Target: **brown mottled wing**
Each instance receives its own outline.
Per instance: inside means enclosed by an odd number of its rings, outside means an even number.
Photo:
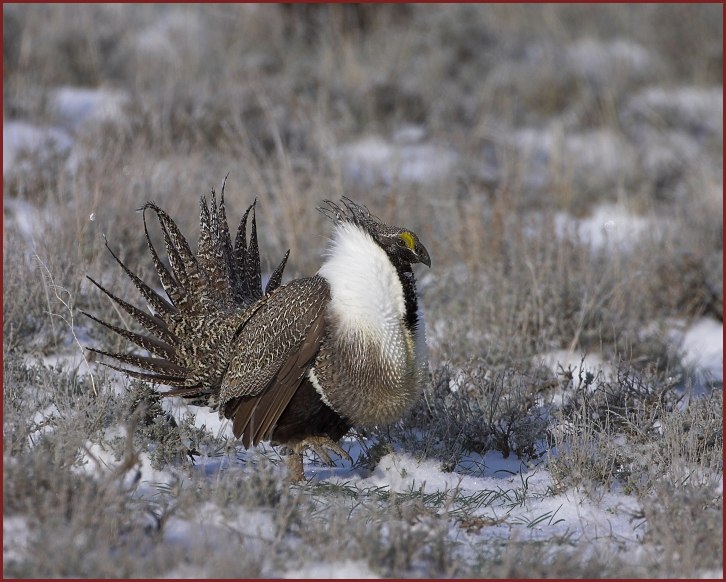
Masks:
[[[318,351],[324,325],[324,311],[321,311],[298,350],[289,357],[273,380],[272,384],[257,397],[241,398],[230,416],[233,420],[233,433],[238,437],[242,437],[243,444],[247,447],[258,444],[261,440],[269,440],[277,422],[305,378],[305,372]]]
[[[242,434],[245,446],[255,444],[268,435],[302,381],[306,370],[318,351],[324,328],[324,310],[330,298],[330,290],[326,280],[318,276],[297,280],[277,289],[266,298],[264,302],[242,329],[235,341],[233,349],[234,356],[222,382],[219,401],[226,417],[233,419],[233,433],[238,437]]]

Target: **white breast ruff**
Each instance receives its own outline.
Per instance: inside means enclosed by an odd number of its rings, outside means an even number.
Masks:
[[[396,271],[385,252],[374,241],[368,233],[352,223],[340,223],[335,227],[326,259],[318,274],[327,280],[331,289],[331,301],[330,308],[337,317],[342,332],[361,334],[383,345],[389,345],[396,335],[400,334],[402,319],[405,313],[405,304],[401,284]]]

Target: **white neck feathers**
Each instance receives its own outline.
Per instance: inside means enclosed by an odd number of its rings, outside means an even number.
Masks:
[[[355,224],[343,222],[335,226],[327,253],[327,257],[318,274],[327,280],[331,289],[331,302],[330,307],[337,317],[343,333],[363,334],[386,340],[399,329],[405,313],[405,304],[402,287],[395,268],[386,254],[367,232]]]

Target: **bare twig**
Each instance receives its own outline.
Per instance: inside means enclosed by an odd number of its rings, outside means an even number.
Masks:
[[[90,364],[86,356],[85,350],[78,338],[75,331],[73,310],[72,305],[72,294],[65,288],[56,284],[48,267],[38,254],[34,253],[35,258],[44,271],[43,281],[46,292],[46,296],[48,303],[48,313],[51,317],[51,324],[54,316],[60,319],[68,326],[75,341],[79,348],[91,381],[94,396],[98,397],[98,392],[94,377],[91,370]],[[53,312],[50,301],[49,288],[53,293],[57,300],[61,302],[68,312],[68,316]],[[62,297],[65,294],[67,298]],[[53,328],[55,335],[55,326]]]

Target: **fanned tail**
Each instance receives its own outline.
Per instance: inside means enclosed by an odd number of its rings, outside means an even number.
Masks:
[[[145,311],[119,298],[90,277],[88,279],[134,320],[146,333],[138,333],[121,328],[83,311],[87,317],[151,354],[113,353],[94,348],[87,349],[116,361],[122,365],[102,364],[135,378],[172,387],[165,395],[176,395],[188,398],[206,398],[210,405],[214,405],[223,375],[232,356],[230,352],[234,337],[256,310],[255,304],[280,286],[289,250],[275,269],[263,291],[255,215],[255,202],[248,207],[241,219],[233,245],[226,216],[223,185],[219,203],[212,189],[210,205],[203,195],[200,200],[200,233],[196,255],[172,218],[153,202],[147,202],[141,209],[146,241],[157,275],[166,295],[162,296],[141,279],[106,245],[108,250],[147,302],[150,312]],[[153,211],[159,223],[168,260],[168,267],[161,259],[151,240],[146,215],[147,210]],[[246,234],[250,213],[251,222],[249,243]]]

